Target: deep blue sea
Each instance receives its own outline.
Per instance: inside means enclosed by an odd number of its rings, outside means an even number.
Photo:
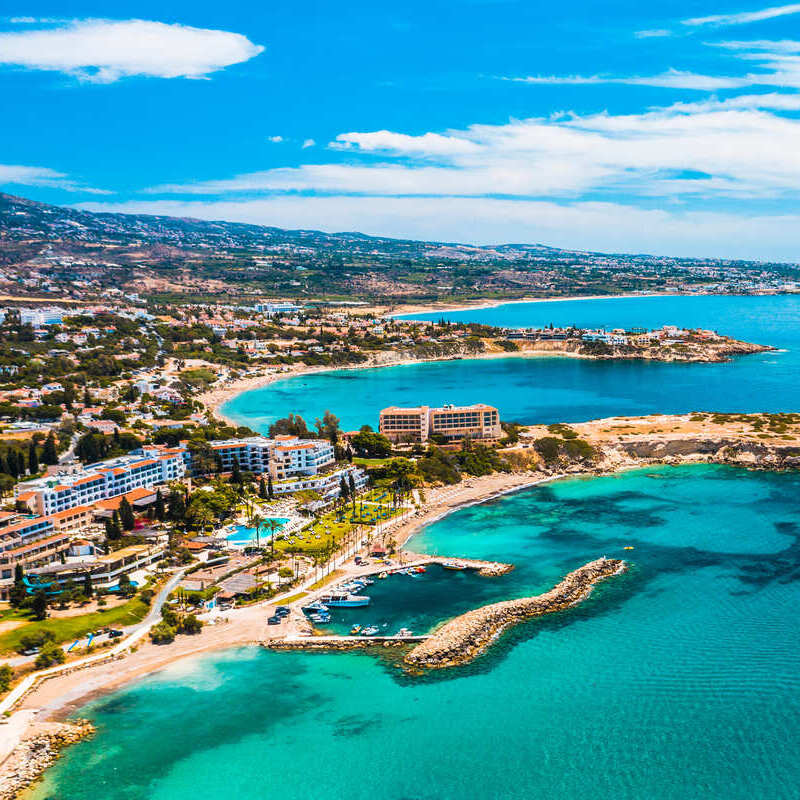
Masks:
[[[474,604],[548,589],[566,572],[602,554],[630,559],[630,572],[602,585],[580,607],[521,625],[470,666],[421,678],[406,676],[389,657],[360,654],[289,654],[242,648],[184,661],[82,709],[98,726],[97,736],[70,749],[31,796],[64,800],[224,800],[247,797],[287,800],[464,800],[549,798],[614,800],[789,799],[798,797],[800,721],[800,475],[749,472],[714,465],[639,470],[611,477],[562,480],[462,510],[428,527],[412,544],[415,549],[512,560],[518,568],[497,580],[433,570],[421,579],[395,577],[369,588],[376,598],[372,608],[358,611],[358,621],[424,629]]]
[[[608,362],[557,357],[446,361],[376,369],[346,370],[296,377],[239,395],[226,405],[225,414],[264,433],[272,421],[291,412],[300,414],[309,424],[329,410],[341,418],[344,429],[356,429],[366,423],[376,428],[380,409],[387,406],[486,403],[498,406],[503,420],[527,423],[582,421],[606,416],[706,411],[800,411],[800,295],[757,297],[705,296],[679,297],[670,296],[510,304],[481,310],[431,314],[427,318],[445,318],[514,327],[575,324],[586,327],[659,327],[665,324],[709,328],[751,342],[774,345],[782,351],[740,357],[723,364],[669,364],[632,361]]]

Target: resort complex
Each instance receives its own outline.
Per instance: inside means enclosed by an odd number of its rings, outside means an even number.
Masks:
[[[380,412],[379,432],[392,441],[399,443],[425,443],[431,438],[440,437],[448,443],[462,441],[466,438],[480,440],[486,443],[495,442],[503,436],[498,409],[484,404],[476,404],[468,406],[447,405],[442,407],[433,407],[423,406],[411,408],[388,407]]]

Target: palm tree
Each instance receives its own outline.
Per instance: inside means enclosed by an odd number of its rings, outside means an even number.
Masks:
[[[276,529],[280,527],[281,523],[274,519],[265,519],[262,524],[268,527],[270,531],[270,537],[271,551],[274,557],[274,543],[275,533]]]
[[[258,514],[252,514],[248,519],[248,527],[255,529],[256,539],[256,547],[259,548],[260,546],[260,528],[264,520],[262,516]]]

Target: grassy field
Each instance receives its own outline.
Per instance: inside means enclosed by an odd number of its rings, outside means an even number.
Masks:
[[[0,635],[0,653],[9,653],[15,651],[23,635],[40,631],[51,631],[55,636],[58,643],[70,642],[104,626],[127,626],[142,621],[150,607],[137,597],[125,603],[109,610],[102,610],[79,616],[63,618],[51,618],[41,621],[33,621]],[[6,617],[4,619],[25,617]]]

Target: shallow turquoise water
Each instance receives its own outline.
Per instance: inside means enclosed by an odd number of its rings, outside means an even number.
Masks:
[[[339,416],[345,429],[355,429],[366,423],[377,428],[379,410],[390,405],[433,405],[485,402],[499,407],[502,419],[530,423],[562,421],[571,422],[623,414],[682,413],[694,410],[737,411],[797,411],[800,404],[800,296],[745,297],[701,296],[693,297],[665,297],[515,304],[477,311],[427,315],[515,327],[553,323],[595,327],[638,326],[653,328],[668,324],[710,328],[749,341],[776,346],[785,351],[746,356],[721,364],[673,364],[638,362],[602,362],[563,358],[513,358],[425,363],[379,369],[347,370],[297,377],[240,395],[225,405],[225,412],[241,423],[266,433],[270,422],[291,412],[300,414],[310,423],[329,409]]]
[[[562,797],[567,798],[796,798],[800,773],[796,745],[800,732],[800,508],[797,503],[800,476],[699,466],[643,470],[608,478],[568,480],[539,487],[461,511],[434,524],[413,543],[417,549],[514,560],[518,568],[501,579],[445,580],[440,614],[456,613],[470,592],[481,592],[480,600],[538,591],[552,585],[563,573],[596,556],[626,554],[633,563],[628,574],[602,585],[581,607],[523,625],[470,667],[418,679],[404,676],[391,662],[365,654],[283,654],[241,649],[184,661],[127,689],[97,701],[84,710],[99,726],[98,736],[69,750],[34,797],[117,800],[254,797],[296,799],[387,800]],[[408,616],[419,612],[410,589],[401,600]]]

